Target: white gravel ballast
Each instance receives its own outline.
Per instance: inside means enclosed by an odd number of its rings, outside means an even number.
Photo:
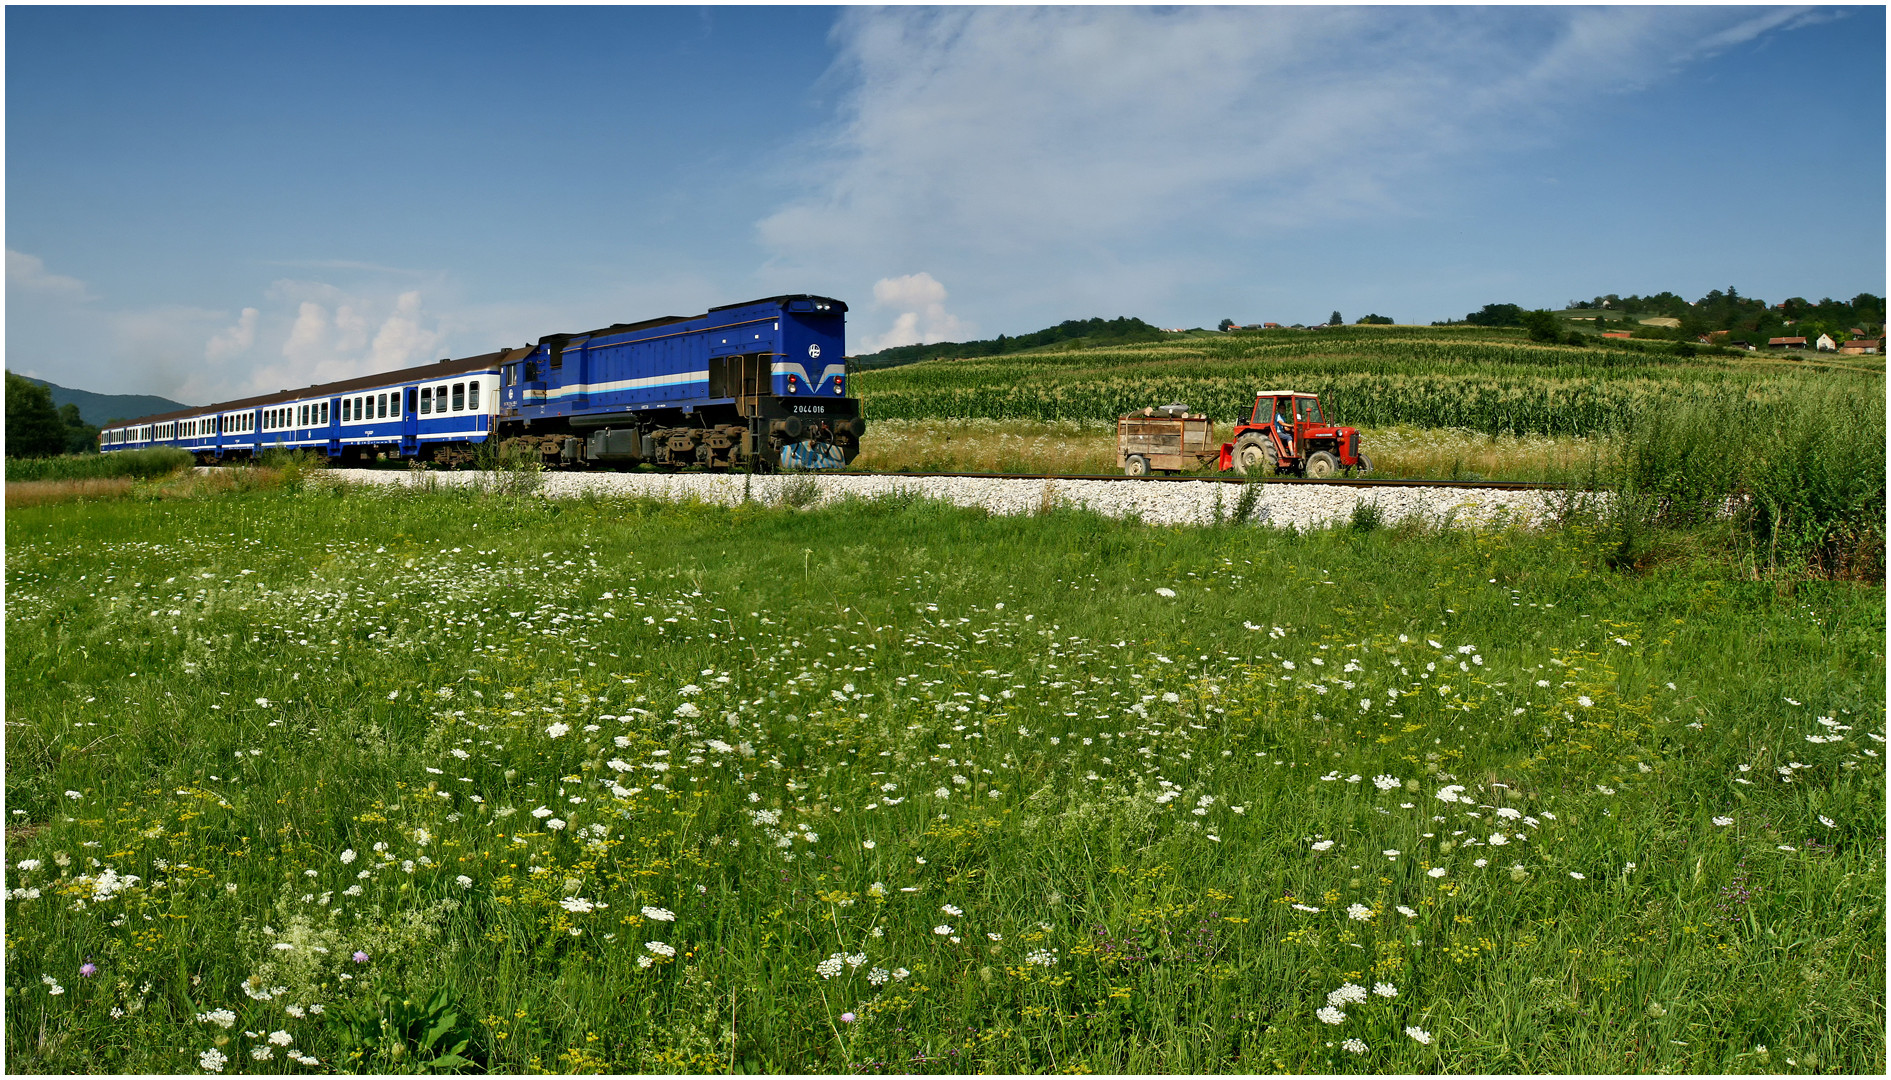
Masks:
[[[551,498],[605,495],[736,505],[745,501],[812,506],[848,499],[904,495],[941,500],[1002,515],[1029,514],[1057,507],[1080,507],[1113,517],[1135,516],[1154,525],[1207,525],[1235,517],[1243,486],[1203,481],[1150,481],[839,474],[755,475],[736,473],[564,473],[496,475],[476,472],[335,470],[329,474],[349,482],[411,486],[517,486]],[[1344,523],[1360,503],[1377,504],[1383,523],[1391,524],[1415,517],[1428,524],[1450,522],[1465,526],[1543,525],[1562,508],[1565,496],[1556,491],[1479,489],[1458,487],[1361,488],[1339,485],[1265,484],[1246,518],[1250,523],[1308,529]]]

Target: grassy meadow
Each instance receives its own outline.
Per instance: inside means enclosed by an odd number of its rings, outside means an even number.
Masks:
[[[530,498],[514,489],[424,493],[344,488],[312,478],[9,508],[7,527],[6,1065],[13,1072],[553,1071],[558,1072],[1884,1072],[1884,592],[1837,581],[1745,580],[1686,539],[1644,570],[1609,570],[1617,540],[1582,521],[1536,535],[1358,527],[1299,535],[1249,527],[1166,529],[1063,511],[1012,519],[903,499],[811,511]]]

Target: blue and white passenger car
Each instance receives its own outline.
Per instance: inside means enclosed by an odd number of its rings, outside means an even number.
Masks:
[[[494,353],[463,360],[448,360],[425,366],[154,416],[100,431],[102,452],[172,445],[191,451],[204,463],[253,457],[269,449],[318,451],[344,464],[380,457],[405,458],[463,455],[492,436],[500,363],[507,353]]]
[[[660,318],[581,333],[548,335],[533,346],[140,419],[101,432],[102,451],[169,445],[188,449],[207,462],[251,457],[271,448],[315,450],[346,464],[380,457],[464,462],[478,445],[499,440],[558,464],[830,468],[844,466],[856,456],[864,427],[858,400],[847,395],[843,302],[823,297],[794,294],[721,307],[697,316]]]

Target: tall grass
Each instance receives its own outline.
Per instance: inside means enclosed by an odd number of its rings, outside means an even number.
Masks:
[[[1731,521],[1756,563],[1771,569],[1802,565],[1821,573],[1871,577],[1882,575],[1886,503],[1884,398],[1829,384],[1809,387],[1789,399],[1764,402],[1729,396],[1645,405],[1630,414],[1627,434],[1622,438],[1617,481],[1618,527],[1630,533],[1653,526],[1692,527],[1723,516]]]
[[[195,459],[190,452],[178,448],[159,447],[147,449],[100,454],[67,455],[48,458],[6,458],[6,478],[7,482],[82,480],[125,478],[151,479],[161,477],[191,466]]]

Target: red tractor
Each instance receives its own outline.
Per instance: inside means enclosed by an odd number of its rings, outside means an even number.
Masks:
[[[1234,443],[1222,445],[1220,469],[1231,469],[1245,475],[1255,471],[1263,475],[1291,473],[1322,480],[1343,471],[1348,475],[1371,471],[1371,462],[1360,450],[1357,429],[1334,426],[1325,419],[1317,395],[1280,390],[1258,391],[1252,416],[1236,426]]]

